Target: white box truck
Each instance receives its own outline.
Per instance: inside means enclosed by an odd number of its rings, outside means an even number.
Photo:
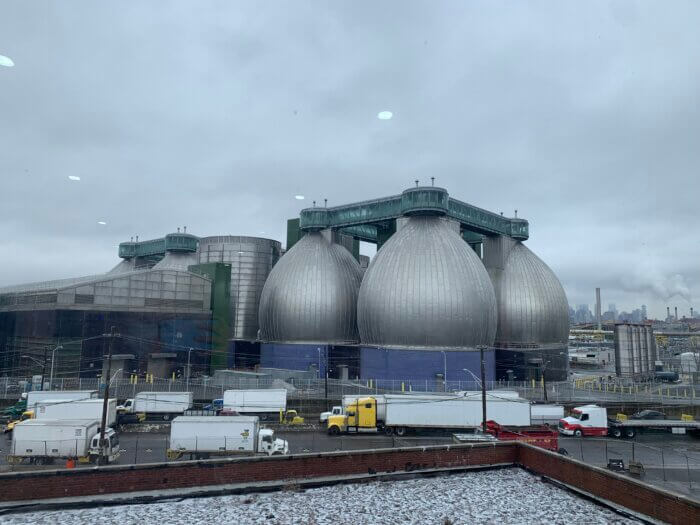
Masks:
[[[234,413],[240,415],[258,415],[262,421],[278,420],[280,417],[280,413],[285,413],[287,404],[287,391],[284,389],[249,389],[245,390],[228,390],[224,392],[223,401],[223,411],[226,413]]]
[[[170,445],[167,454],[168,459],[177,459],[185,455],[189,455],[191,459],[206,459],[212,456],[248,455],[280,455],[287,454],[289,449],[287,441],[282,439],[276,439],[273,430],[260,427],[259,418],[254,416],[178,416],[171,423]]]
[[[476,428],[482,425],[482,409],[481,394],[463,393],[465,395],[408,395],[404,394],[373,396],[358,398],[354,401],[344,399],[344,414],[336,416],[331,415],[328,419],[328,430],[329,434],[372,432],[383,431],[387,434],[404,435],[411,430],[426,429],[459,429]],[[529,402],[522,399],[486,393],[487,419],[492,420],[503,426],[527,426],[531,424]]]
[[[104,400],[95,398],[97,399],[86,399],[69,401],[55,400],[47,400],[39,402],[35,405],[35,419],[40,419],[93,420],[101,422]],[[112,427],[116,425],[117,421],[117,401],[114,397],[107,401],[106,423],[108,427]]]
[[[37,402],[49,400],[57,400],[66,401],[70,400],[93,399],[98,397],[98,391],[94,390],[46,390],[44,391],[32,391],[27,393],[27,406],[26,410],[32,410]]]
[[[167,421],[179,415],[192,408],[193,402],[193,396],[192,392],[140,392],[132,399],[127,399],[123,405],[116,406],[120,422],[137,422],[147,420],[162,420]]]
[[[102,453],[99,445],[100,433],[100,425],[98,421],[86,420],[69,420],[33,419],[18,423],[15,427],[10,452],[7,457],[8,463],[13,464],[21,463],[26,460],[30,463],[37,464],[51,464],[57,459],[75,458],[80,462],[96,462]],[[113,429],[107,429],[105,433],[105,442],[104,453],[106,462],[112,462],[119,458],[120,452],[118,436]]]

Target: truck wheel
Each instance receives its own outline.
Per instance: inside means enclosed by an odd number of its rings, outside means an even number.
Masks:
[[[621,438],[622,436],[622,432],[620,428],[616,427],[611,430],[611,435],[616,438]]]
[[[164,421],[168,421],[170,419],[170,415],[168,414],[164,414],[162,417],[162,418]]]
[[[558,451],[559,454],[565,456],[569,456],[569,455],[568,451],[564,448],[559,448]]]
[[[632,428],[628,428],[625,432],[625,436],[626,438],[631,439],[635,437],[636,433],[634,429]]]
[[[577,437],[582,437],[582,431],[580,429],[576,429],[574,432],[574,436]]]
[[[385,435],[390,436],[392,435],[394,431],[393,427],[386,426],[388,427],[384,427],[384,431]]]
[[[406,435],[406,428],[404,427],[397,427],[395,432],[397,436],[401,437]]]
[[[340,428],[337,426],[331,426],[328,430],[328,434],[331,435],[336,436],[340,434]]]

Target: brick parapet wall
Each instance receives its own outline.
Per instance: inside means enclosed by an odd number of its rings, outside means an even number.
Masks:
[[[205,461],[187,461],[141,465],[99,467],[70,470],[23,472],[0,474],[0,502],[28,501],[174,489],[187,489],[272,482],[293,484],[303,480],[323,479],[426,470],[454,469],[496,465],[520,465],[535,473],[552,479],[594,496],[656,519],[672,523],[700,523],[700,503],[690,499],[602,469],[527,444],[511,442],[498,442],[457,445],[368,450],[267,457],[232,458]]]
[[[555,480],[596,497],[600,498],[661,521],[681,524],[700,523],[700,502],[691,499],[681,495],[672,493],[625,476],[569,458],[526,444],[519,444],[518,464],[535,473]]]
[[[266,457],[233,458],[205,461],[189,461],[141,465],[98,467],[81,469],[0,474],[0,501],[36,500],[43,499],[195,487],[275,481],[289,481],[336,476],[399,472],[426,469],[441,469],[481,465],[516,464],[517,444],[499,442],[485,444],[399,448]]]

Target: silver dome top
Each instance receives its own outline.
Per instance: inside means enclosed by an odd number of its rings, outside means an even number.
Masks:
[[[520,242],[515,242],[506,259],[502,273],[490,272],[493,282],[498,304],[498,326],[495,345],[504,347],[513,346],[565,343],[568,339],[569,328],[568,303],[564,290],[553,271],[529,249]]]
[[[359,340],[356,321],[357,297],[361,279],[359,264],[346,249],[329,241],[321,232],[309,232],[282,256],[271,272],[263,288],[259,309],[260,339],[264,341],[306,343],[355,343]]]
[[[492,345],[496,329],[496,301],[491,281],[480,259],[447,220],[433,216],[415,216],[409,218],[401,229],[394,234],[378,252],[364,275],[358,300],[358,326],[362,343],[389,347],[444,348],[470,348],[479,345]]]

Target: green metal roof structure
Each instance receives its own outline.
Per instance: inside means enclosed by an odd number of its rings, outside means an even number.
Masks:
[[[408,189],[398,195],[333,207],[314,207],[301,210],[299,219],[288,220],[287,249],[291,247],[305,231],[315,231],[330,228],[351,236],[357,240],[374,243],[380,246],[396,231],[396,218],[419,214],[443,215],[459,222],[462,236],[471,245],[481,244],[483,236],[505,236],[520,240],[526,240],[529,236],[529,228],[527,220],[516,218],[508,218],[450,197],[447,191],[443,188],[433,186],[423,187],[417,186]]]

